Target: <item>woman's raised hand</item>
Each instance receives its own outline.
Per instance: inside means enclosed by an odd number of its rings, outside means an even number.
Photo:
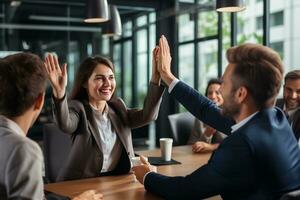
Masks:
[[[160,75],[157,68],[158,66],[158,59],[159,47],[157,46],[153,49],[152,54],[152,73],[151,82],[157,83],[159,86],[160,82]]]
[[[167,39],[166,40],[165,36],[161,36],[160,40],[159,41],[159,45],[158,62],[158,66],[157,68],[164,82],[168,85],[175,79],[175,76],[172,74],[171,69],[171,62],[172,58],[171,57],[170,50]]]
[[[45,66],[49,81],[50,81],[53,91],[54,98],[61,99],[64,97],[66,89],[67,81],[67,64],[64,64],[61,68],[58,62],[58,58],[52,54],[48,54],[45,59]]]

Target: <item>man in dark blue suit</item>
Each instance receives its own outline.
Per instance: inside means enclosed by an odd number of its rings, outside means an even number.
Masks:
[[[294,70],[287,73],[284,79],[283,96],[283,98],[279,99],[277,99],[276,105],[284,111],[288,119],[288,120],[292,127],[292,129],[297,140],[299,141],[300,135],[300,70]]]
[[[170,51],[166,40],[163,35],[159,43],[159,71],[162,79],[168,85],[170,94],[188,109],[194,115],[209,126],[229,135],[212,155],[208,163],[185,177],[169,177],[156,173],[148,163],[133,168],[136,177],[145,187],[149,191],[159,195],[166,199],[199,199],[221,194],[223,199],[234,200],[255,200],[278,199],[285,193],[300,188],[300,151],[290,126],[282,111],[274,106],[275,98],[279,91],[283,75],[283,66],[278,54],[269,48],[260,45],[246,44],[231,48],[226,52],[229,63],[222,78],[221,92],[224,99],[222,110],[209,100],[187,85],[175,78],[170,69],[171,60]]]

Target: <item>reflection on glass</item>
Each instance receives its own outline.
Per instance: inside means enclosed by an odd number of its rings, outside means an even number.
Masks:
[[[270,48],[271,48],[277,52],[278,52],[282,60],[283,58],[284,60],[284,42],[282,41],[276,41],[278,42],[274,42],[270,43]]]
[[[199,79],[198,86],[199,90],[203,95],[205,91],[205,90],[208,80],[212,78],[216,78],[218,74],[217,58],[217,54],[218,46],[217,40],[212,40],[210,41],[202,42],[198,43],[198,47],[199,69]]]
[[[79,52],[77,51],[73,51],[69,53],[68,58],[68,83],[69,89],[72,85],[73,86],[74,79],[75,75],[75,72],[78,67],[78,63],[80,63],[79,59],[80,55],[79,57]]]
[[[132,34],[132,21],[128,21],[123,24],[123,30],[122,28],[123,32],[123,37],[130,37]]]
[[[238,44],[249,43],[255,43],[262,44],[262,32],[261,28],[263,23],[262,22],[263,8],[262,4],[256,2],[258,1],[255,0],[249,0],[248,4],[247,5],[247,9],[242,12],[238,12],[237,15],[238,31],[238,35],[237,40]]]
[[[198,0],[198,4],[204,4],[211,3],[215,3],[215,0]]]
[[[180,45],[179,48],[179,79],[191,86],[193,87],[194,85],[194,44],[192,43],[190,44]]]
[[[185,3],[194,3],[196,1],[194,0],[178,0],[178,2]]]
[[[148,83],[147,76],[147,58],[148,54],[147,49],[147,31],[146,29],[142,29],[137,32],[137,79],[137,87],[138,105],[140,108],[143,104],[144,99],[146,95]]]
[[[141,26],[148,24],[147,23],[147,17],[148,16],[144,15],[140,17],[139,16],[136,20],[136,23],[138,27]]]
[[[151,25],[150,24],[149,31],[150,31],[149,34],[149,52],[148,50],[149,54],[149,58],[148,61],[149,61],[149,65],[147,66],[150,66],[148,70],[149,70],[149,80],[150,80],[152,69],[152,50],[155,48],[156,44],[156,28],[155,24]]]
[[[202,12],[198,13],[198,37],[203,37],[217,35],[218,31],[217,28],[218,19],[217,12],[213,11],[208,11],[206,12]]]
[[[228,63],[226,57],[226,52],[229,47],[230,47],[231,41],[230,36],[231,32],[230,25],[230,13],[222,13],[222,26],[223,24],[222,31],[222,39],[223,44],[222,55],[222,74],[224,73],[224,69],[225,70]]]
[[[156,20],[156,13],[155,12],[151,12],[149,15],[149,21],[150,23],[154,23]]]
[[[102,50],[101,50],[103,55],[109,55],[110,49],[110,43],[109,45],[110,39],[107,37],[102,37]]]
[[[282,11],[277,11],[279,12],[275,12],[270,15],[270,25],[271,27],[283,25],[284,23],[284,12]]]
[[[123,53],[124,65],[123,64],[124,72],[124,100],[127,106],[132,106],[132,44],[131,40],[129,40],[124,43]]]
[[[121,88],[122,90],[121,85],[121,46],[120,44],[116,44],[115,46],[114,44],[114,49],[113,49],[114,51],[113,56],[114,54],[113,61],[115,67],[115,71],[116,87],[116,92],[117,96],[121,96]]]
[[[179,22],[178,26],[179,26],[178,30],[179,38],[179,42],[187,41],[189,40],[193,40],[194,38],[194,22],[192,18],[190,18],[190,14],[183,14],[178,17]]]

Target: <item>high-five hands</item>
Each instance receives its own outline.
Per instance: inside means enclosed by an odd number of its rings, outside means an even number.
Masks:
[[[158,58],[159,54],[158,56],[159,51],[159,47],[157,46],[153,49],[152,54],[152,73],[151,82],[153,82],[159,85],[160,85],[160,80],[161,78],[157,68],[158,66],[158,62],[159,56]]]
[[[172,58],[171,57],[170,50],[167,39],[162,35],[159,41],[159,45],[158,60],[158,64],[157,68],[163,81],[168,85],[172,84],[171,83],[175,78],[171,71],[171,62]]]
[[[45,59],[44,65],[50,82],[53,90],[53,94],[55,98],[60,99],[64,97],[66,89],[67,81],[67,64],[64,64],[61,68],[58,62],[58,58],[55,56],[51,54],[48,54]]]
[[[156,167],[151,165],[143,156],[140,156],[140,158],[142,165],[136,166],[135,165],[132,169],[138,181],[142,184],[143,184],[143,180],[145,175],[149,172],[157,172],[157,168]]]

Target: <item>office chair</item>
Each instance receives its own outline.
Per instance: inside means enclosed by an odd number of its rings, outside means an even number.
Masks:
[[[292,191],[283,195],[280,199],[281,200],[300,200],[300,189],[297,190],[293,191]]]
[[[71,148],[71,140],[70,136],[64,133],[53,123],[48,123],[43,126],[44,147],[45,167],[45,171],[46,179],[50,182],[55,182],[60,170],[63,166],[64,162],[68,156]]]
[[[168,116],[173,136],[173,141],[174,145],[186,145],[192,130],[194,124],[194,120],[195,120],[194,116],[188,112],[184,112],[184,113],[173,114]]]

